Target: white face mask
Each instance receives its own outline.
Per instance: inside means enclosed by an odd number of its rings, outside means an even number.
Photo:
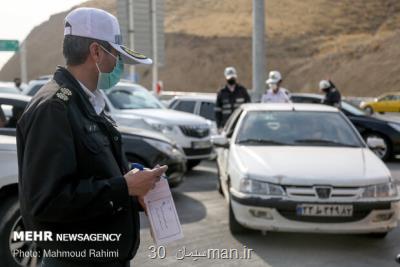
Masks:
[[[278,89],[278,85],[276,84],[270,84],[270,88],[275,91]]]

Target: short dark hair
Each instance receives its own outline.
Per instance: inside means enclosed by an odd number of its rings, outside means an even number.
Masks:
[[[112,46],[108,42],[100,40],[84,37],[69,35],[65,35],[63,42],[63,54],[67,65],[72,66],[83,64],[86,60],[89,54],[89,47],[93,42],[97,42],[110,52]]]

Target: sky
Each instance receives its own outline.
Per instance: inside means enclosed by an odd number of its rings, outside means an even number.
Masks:
[[[24,40],[32,29],[43,22],[48,20],[51,15],[67,10],[76,5],[87,1],[85,0],[2,0],[2,6],[0,10],[0,39],[10,39],[22,41]],[[14,53],[12,52],[8,52],[0,51],[0,69]]]

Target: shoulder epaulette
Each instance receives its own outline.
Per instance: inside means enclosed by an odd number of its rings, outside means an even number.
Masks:
[[[56,92],[55,96],[60,99],[66,102],[67,102],[72,95],[72,91],[70,89],[63,87],[62,87]]]

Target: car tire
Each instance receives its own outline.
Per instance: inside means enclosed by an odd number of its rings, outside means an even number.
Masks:
[[[216,186],[217,190],[220,195],[224,196],[224,195],[221,183],[220,170],[217,162],[217,181]]]
[[[200,164],[201,160],[188,160],[186,164],[187,168],[187,170],[191,170],[195,167]]]
[[[7,198],[1,205],[0,210],[0,252],[1,266],[11,267],[32,266],[40,266],[40,259],[34,258],[27,258],[27,262],[25,264],[21,264],[23,259],[21,258],[14,258],[11,252],[11,242],[10,244],[11,233],[16,230],[21,231],[25,229],[17,228],[22,221],[20,213],[18,198],[15,196]],[[26,251],[36,251],[34,244],[30,242],[26,242],[20,249]]]
[[[368,234],[369,237],[378,239],[382,239],[386,237],[388,233],[389,232],[384,232],[382,233],[372,233]]]
[[[367,133],[363,135],[365,141],[367,142],[367,139],[370,138],[377,138],[381,139],[384,143],[385,147],[385,149],[379,150],[375,150],[375,151],[371,149],[381,160],[386,161],[390,160],[392,157],[392,145],[388,138],[385,137],[378,133]]]
[[[364,109],[364,110],[367,114],[372,115],[374,112],[373,108],[370,106],[366,106]]]
[[[231,203],[231,199],[230,197],[229,206],[229,227],[231,234],[241,234],[246,232],[248,230],[238,222],[234,214]]]

